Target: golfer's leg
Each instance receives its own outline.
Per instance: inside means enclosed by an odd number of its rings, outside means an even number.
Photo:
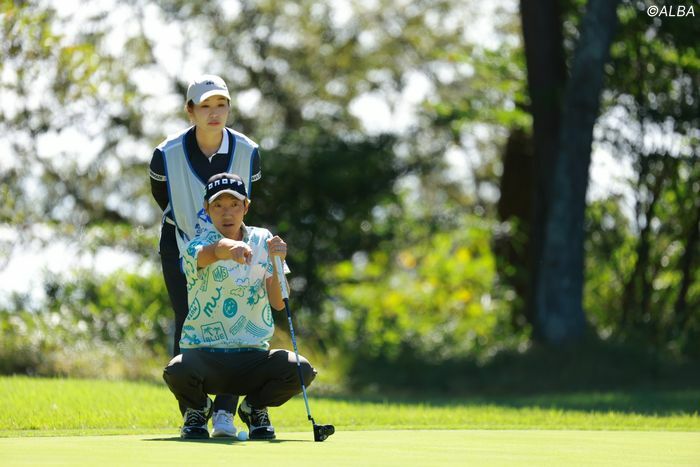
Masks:
[[[195,351],[188,351],[175,357],[171,360],[164,370],[163,377],[166,383],[179,402],[181,407],[200,409],[206,406],[207,402],[207,394],[205,390],[205,386],[207,375],[212,373],[212,369],[208,367],[208,362],[203,361],[199,352]]]
[[[295,395],[301,393],[301,384],[295,356],[293,352],[278,349],[268,352],[267,357],[258,364],[249,374],[251,390],[246,392],[248,402],[255,407],[274,407],[282,405]],[[312,383],[317,373],[305,357],[300,356],[300,360],[303,379],[306,388]]]

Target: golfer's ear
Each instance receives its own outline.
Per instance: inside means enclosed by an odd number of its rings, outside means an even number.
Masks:
[[[208,214],[209,214],[209,203],[205,200],[203,205],[204,207],[205,212]]]

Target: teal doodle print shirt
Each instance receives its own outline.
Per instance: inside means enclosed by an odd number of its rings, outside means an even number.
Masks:
[[[273,267],[268,254],[267,240],[273,236],[267,229],[244,226],[244,240],[251,248],[253,253],[250,265],[239,264],[232,260],[219,260],[204,268],[198,268],[197,259],[199,252],[203,247],[216,242],[223,237],[216,229],[206,230],[189,243],[183,256],[183,265],[187,283],[189,312],[183,326],[180,347],[184,349],[205,348],[255,348],[267,350],[274,331],[273,319],[266,288],[266,279],[273,274]],[[289,270],[285,264],[285,274]]]

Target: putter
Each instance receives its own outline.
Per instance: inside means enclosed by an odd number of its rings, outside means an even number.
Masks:
[[[333,425],[317,425],[311,414],[307,395],[301,368],[299,355],[288,302],[289,300],[289,292],[284,274],[282,259],[278,256],[274,256],[278,280],[280,284],[287,317],[289,325],[291,338],[296,358],[297,368],[299,376],[308,419],[312,422],[314,437],[314,442],[322,442],[335,433],[335,429]]]

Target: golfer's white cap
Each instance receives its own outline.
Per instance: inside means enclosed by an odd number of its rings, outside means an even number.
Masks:
[[[219,95],[226,97],[230,101],[230,97],[227,86],[223,79],[221,77],[214,75],[201,75],[190,82],[188,88],[187,93],[186,102],[192,101],[195,105],[199,105],[203,101],[209,97]]]

